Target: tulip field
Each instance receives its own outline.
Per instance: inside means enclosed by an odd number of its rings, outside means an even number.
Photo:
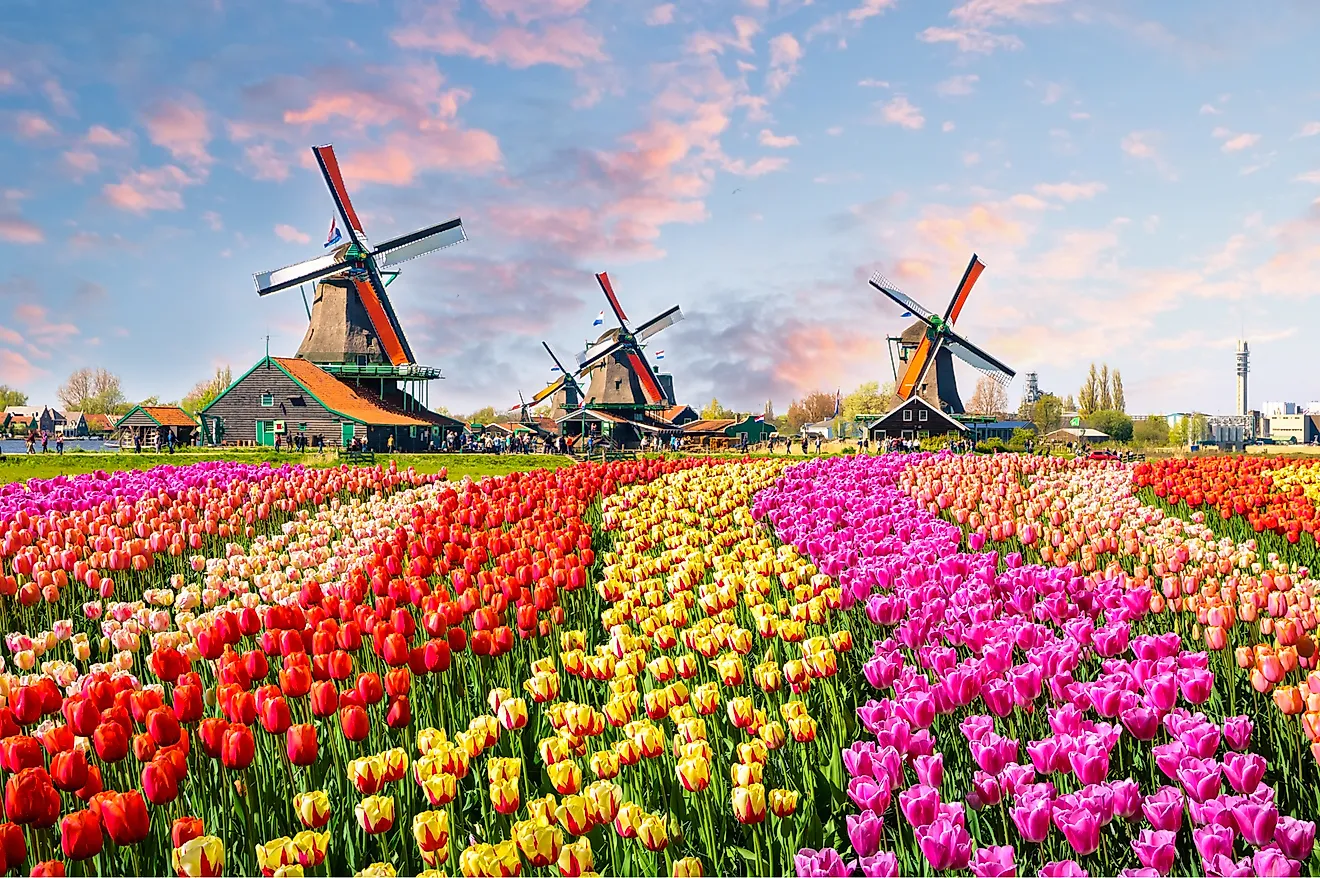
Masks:
[[[976,875],[1310,875],[1320,871],[1313,849],[1320,795],[1320,677],[1314,635],[1320,467],[1281,459],[1199,458],[1131,464],[1022,455],[852,455],[811,460],[652,458],[454,481],[401,468],[325,468],[220,461],[0,485],[0,776],[4,783],[0,872],[39,875]]]

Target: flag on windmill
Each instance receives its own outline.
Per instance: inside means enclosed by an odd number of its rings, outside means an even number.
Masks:
[[[838,417],[841,409],[841,390],[836,390],[834,409],[832,417]]]
[[[762,414],[755,417],[754,420],[757,423],[765,423],[765,416],[766,415]]]
[[[551,372],[562,372],[561,367],[557,363],[551,366]]]
[[[326,242],[323,247],[327,248],[338,244],[342,238],[342,234],[337,225],[337,217],[332,217],[332,221]]]
[[[654,358],[658,360],[664,359],[665,353],[663,349],[656,351]]]
[[[603,310],[598,313],[597,318],[593,322],[592,326],[600,326],[604,324],[604,312]]]

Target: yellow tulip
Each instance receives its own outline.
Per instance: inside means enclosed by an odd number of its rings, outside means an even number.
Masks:
[[[295,794],[293,805],[300,821],[307,828],[318,829],[328,822],[330,814],[330,804],[328,796],[324,790]]]
[[[359,872],[355,873],[355,878],[395,878],[397,872],[395,868],[391,863],[385,862],[375,862]]]
[[[690,702],[696,713],[700,715],[708,715],[713,713],[718,709],[719,699],[718,689],[716,683],[710,682],[698,686],[691,692]]]
[[[419,782],[431,807],[442,807],[452,801],[456,797],[457,789],[457,778],[453,775],[437,771]]]
[[[673,878],[701,878],[703,875],[701,861],[695,857],[687,857],[674,861],[672,873]]]
[[[569,748],[566,742],[558,737],[543,738],[538,744],[538,750],[543,762],[548,765],[561,761],[569,757]]]
[[[778,664],[773,661],[767,661],[754,666],[752,674],[754,683],[765,692],[775,692],[782,686],[782,677]]]
[[[372,795],[379,791],[385,783],[386,766],[382,755],[377,754],[369,756],[355,758],[348,763],[347,770],[349,778],[358,790],[365,795]]]
[[[664,850],[667,846],[669,841],[666,821],[664,817],[652,814],[645,814],[637,826],[637,836],[644,847],[653,852]]]
[[[783,818],[790,816],[796,812],[799,795],[797,791],[781,789],[772,789],[769,793],[768,801],[769,809],[776,817]]]
[[[392,828],[395,820],[395,802],[392,796],[371,795],[364,799],[355,806],[355,816],[360,827],[369,834],[377,834],[385,832]]]
[[[530,866],[537,868],[542,868],[556,861],[563,846],[563,836],[561,828],[542,819],[531,819],[516,822],[512,828],[512,834],[518,848]]]
[[[429,810],[418,813],[413,817],[412,830],[415,841],[421,851],[429,853],[441,848],[447,848],[450,838],[449,816],[447,811],[435,810]]]
[[[739,743],[737,749],[738,761],[745,764],[758,763],[764,763],[768,757],[768,748],[765,742],[759,738]]]
[[[619,805],[614,820],[615,832],[622,838],[629,839],[637,836],[639,827],[645,813],[641,807],[629,801]]]
[[[589,799],[584,795],[577,794],[565,796],[558,806],[555,815],[555,820],[567,830],[572,836],[581,836],[592,830],[595,824],[592,814],[592,805]]]
[[[503,700],[496,710],[496,717],[503,728],[511,731],[523,728],[528,723],[528,708],[525,700],[521,698],[514,698],[510,697]]]
[[[817,725],[815,720],[808,716],[797,716],[788,721],[789,731],[796,743],[808,743],[815,740],[817,733]]]
[[[385,765],[384,778],[386,782],[393,782],[401,779],[406,775],[409,762],[407,752],[401,748],[393,748],[380,755]]]
[[[298,864],[275,867],[271,872],[272,878],[301,878],[305,875],[304,868]]]
[[[582,779],[582,772],[576,761],[566,760],[552,764],[547,767],[547,772],[552,784],[557,792],[562,795],[577,793],[581,789]]]
[[[292,842],[296,850],[299,864],[306,869],[319,866],[324,862],[328,852],[330,837],[330,832],[317,832],[305,830],[293,836]]]
[[[746,729],[754,722],[754,708],[752,700],[745,696],[739,696],[729,700],[726,707],[729,720],[736,728]]]
[[[690,792],[702,792],[709,786],[710,778],[710,766],[707,760],[699,758],[689,758],[678,761],[676,768],[676,773],[684,789]]]
[[[753,762],[748,764],[734,763],[730,765],[731,784],[736,787],[758,784],[762,782],[763,769],[764,765],[760,762]]]
[[[554,673],[536,673],[529,679],[524,681],[524,688],[534,701],[541,704],[555,700],[559,695],[560,689],[559,677]]]
[[[514,757],[492,757],[488,763],[488,781],[493,784],[510,780],[516,781],[520,779],[521,771],[521,759]]]
[[[609,780],[598,780],[587,787],[584,794],[590,806],[591,818],[595,824],[605,824],[614,820],[621,806],[622,800],[622,789],[616,784]]]
[[[287,837],[279,837],[268,842],[264,845],[258,844],[255,849],[258,865],[264,870],[270,870],[296,863],[298,859],[296,847],[291,839]]]
[[[507,815],[515,812],[521,804],[518,782],[516,779],[510,779],[489,784],[489,790],[492,806],[499,813]]]
[[[610,779],[616,777],[620,770],[620,760],[618,754],[610,750],[605,751],[598,751],[590,756],[590,768],[599,779]]]
[[[496,717],[488,714],[484,714],[472,718],[469,724],[468,733],[478,738],[482,750],[488,749],[498,742],[500,730],[500,725]]]
[[[492,713],[497,713],[502,702],[512,697],[512,691],[506,688],[498,687],[490,690],[488,694],[487,702]]]
[[[765,820],[767,804],[764,787],[759,783],[755,783],[748,786],[740,786],[732,789],[732,805],[735,817],[741,824],[759,824]]]
[[[557,864],[561,875],[565,878],[579,878],[593,870],[594,864],[590,840],[584,837],[572,843],[563,845],[559,854]]]
[[[191,839],[172,851],[171,864],[176,874],[185,878],[212,878],[222,873],[225,860],[223,842],[216,836],[202,836]]]
[[[786,740],[784,728],[780,722],[776,721],[770,721],[763,726],[758,733],[758,738],[771,751],[777,750],[782,747]]]

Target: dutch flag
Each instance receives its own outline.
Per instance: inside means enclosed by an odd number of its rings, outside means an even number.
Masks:
[[[327,248],[336,245],[342,238],[342,234],[337,225],[337,217],[332,217],[332,221],[326,242],[323,247]]]
[[[909,310],[905,310],[901,315],[901,317],[905,318],[914,317],[913,313]]]
[[[665,351],[662,349],[656,352],[654,356],[656,360],[664,359]]]
[[[755,417],[754,421],[758,423],[765,423],[765,415],[763,414]]]
[[[835,403],[833,417],[838,417],[841,406],[841,391],[836,390]]]
[[[604,321],[604,314],[603,310],[599,312],[597,318],[593,322],[592,326],[599,326],[603,325]]]
[[[559,365],[552,365],[550,368],[552,372],[560,372],[562,371]]]

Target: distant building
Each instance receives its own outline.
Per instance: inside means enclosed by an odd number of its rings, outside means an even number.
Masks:
[[[1268,415],[1266,419],[1268,437],[1275,443],[1294,444],[1309,444],[1320,435],[1316,421],[1320,419],[1320,415],[1310,415],[1302,413]]]
[[[1051,441],[1072,443],[1077,442],[1084,444],[1095,444],[1110,440],[1109,434],[1094,429],[1081,427],[1064,427],[1046,434],[1044,438]]]
[[[700,414],[690,406],[681,404],[672,406],[662,411],[655,413],[657,418],[677,426],[681,426],[700,419]]]
[[[1281,401],[1268,401],[1262,404],[1261,410],[1263,415],[1268,418],[1283,415],[1294,415],[1299,414],[1299,407],[1295,402]]]
[[[103,436],[113,433],[115,416],[101,413],[85,413],[84,418],[88,436]]]
[[[945,413],[922,397],[915,395],[902,402],[890,411],[867,426],[868,435],[873,441],[882,442],[890,439],[907,440],[921,439],[953,433],[964,434],[968,432],[967,427]]]
[[[1036,433],[1036,428],[1032,422],[1023,420],[1000,420],[984,422],[971,422],[960,419],[970,431],[970,437],[974,442],[978,442],[993,438],[1006,442],[1011,440],[1015,431],[1020,429]]]
[[[1212,445],[1224,450],[1242,451],[1253,437],[1252,421],[1249,416],[1233,415],[1229,416],[1214,416],[1207,419],[1208,435],[1200,441],[1201,446]]]
[[[1187,412],[1170,413],[1164,416],[1170,429],[1175,428],[1186,419],[1193,417],[1195,413]]]
[[[194,444],[198,423],[180,407],[171,405],[136,405],[115,422],[115,431],[131,443],[140,442],[143,447],[165,447],[171,434],[177,447]]]
[[[65,437],[86,437],[88,434],[87,422],[84,413],[80,411],[69,411],[64,413],[65,423],[61,426],[60,431]]]

